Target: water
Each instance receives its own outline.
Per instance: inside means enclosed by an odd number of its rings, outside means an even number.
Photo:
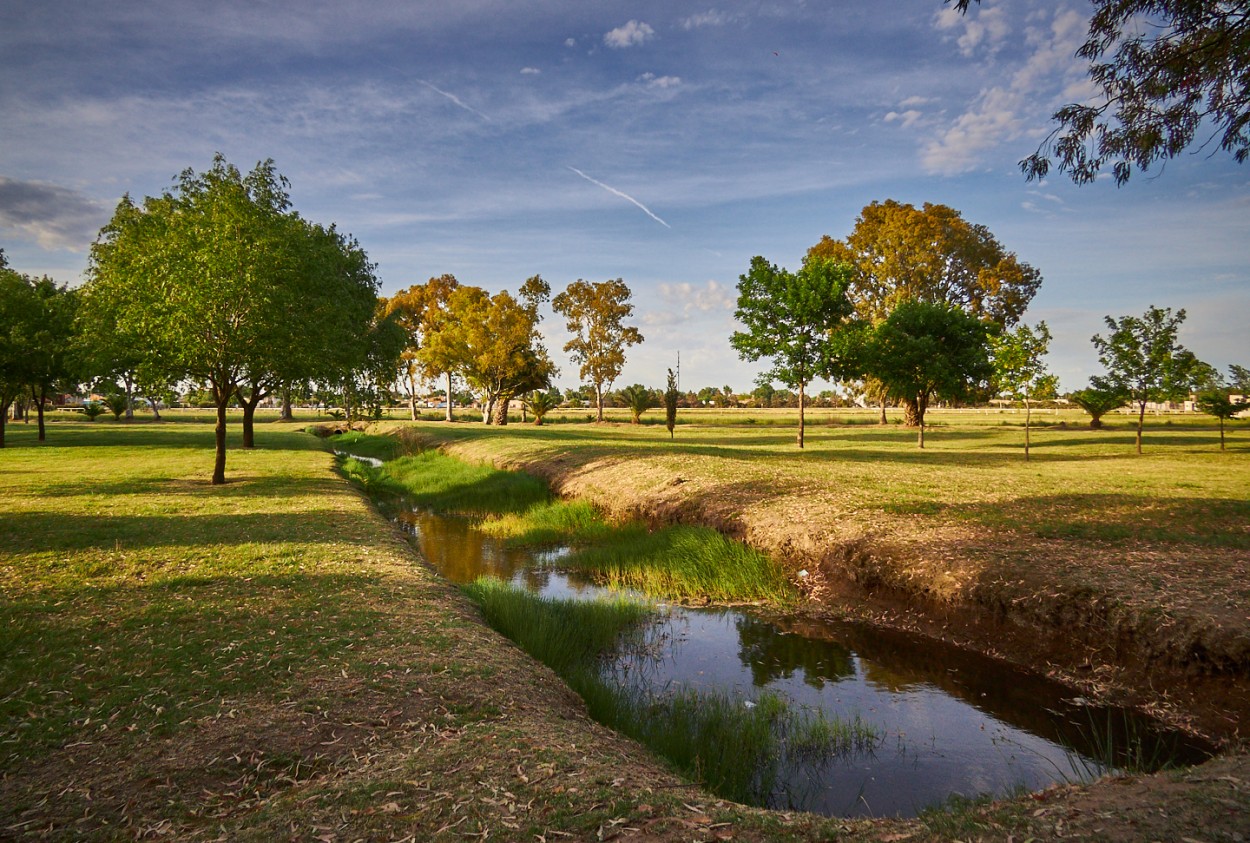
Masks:
[[[908,816],[955,796],[1006,795],[1022,788],[1031,790],[1101,771],[1093,747],[1099,734],[1132,732],[1180,763],[1200,760],[1206,750],[1129,711],[1089,705],[1069,688],[997,661],[921,637],[851,623],[769,616],[749,610],[668,606],[648,634],[648,646],[618,656],[605,668],[622,683],[657,693],[677,687],[729,691],[748,701],[767,689],[799,705],[847,719],[858,716],[885,735],[871,751],[855,752],[819,763],[788,762],[768,807],[801,809],[833,816]],[[552,598],[591,599],[603,592],[585,575],[559,569],[564,550],[536,552],[512,549],[477,531],[464,519],[415,512],[402,514],[401,523],[414,536],[427,560],[447,578],[461,584],[489,575]]]

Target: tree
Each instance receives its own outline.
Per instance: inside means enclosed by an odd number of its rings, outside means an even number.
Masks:
[[[405,344],[399,366],[399,378],[409,402],[411,420],[417,419],[417,399],[420,383],[441,374],[447,376],[447,390],[448,418],[451,412],[451,373],[432,366],[422,353],[428,336],[437,329],[451,292],[460,285],[452,274],[430,278],[425,284],[411,286],[386,300],[387,314],[395,313],[397,322],[405,331]]]
[[[1229,366],[1229,373],[1228,386],[1244,395],[1250,394],[1250,369],[1234,364]]]
[[[985,226],[969,223],[956,211],[948,206],[926,203],[921,209],[893,200],[868,204],[861,212],[849,237],[839,242],[826,236],[807,253],[847,263],[854,269],[846,292],[859,318],[875,325],[903,302],[914,300],[957,307],[1000,328],[1009,328],[1019,320],[1043,281],[1039,272],[1006,250]],[[909,399],[904,399],[907,425],[919,425],[918,409]]]
[[[1070,400],[1091,416],[1091,420],[1089,425],[1091,429],[1098,429],[1102,427],[1101,417],[1125,405],[1129,399],[1126,394],[1104,385],[1100,386],[1096,382],[1088,388],[1074,392],[1070,396]]]
[[[531,393],[526,400],[527,405],[535,417],[534,425],[542,425],[545,415],[560,405],[561,400],[558,388],[548,390],[537,390]]]
[[[1173,315],[1170,308],[1162,309],[1150,306],[1141,318],[1125,316],[1118,321],[1107,315],[1105,321],[1111,333],[1106,337],[1095,335],[1092,339],[1099,356],[1099,361],[1107,370],[1106,376],[1092,379],[1097,387],[1121,392],[1138,407],[1138,421],[1136,435],[1136,452],[1141,454],[1145,410],[1147,403],[1174,400],[1188,393],[1192,382],[1196,360],[1191,353],[1177,342],[1177,332],[1186,315],[1182,308]]]
[[[579,366],[579,378],[587,380],[594,388],[598,421],[603,422],[604,393],[621,373],[625,360],[625,348],[640,343],[645,339],[635,327],[624,325],[624,320],[632,315],[631,290],[619,279],[593,283],[580,280],[572,283],[552,301],[553,309],[566,318],[566,328],[573,336],[563,348]]]
[[[9,267],[2,250],[0,250],[0,448],[5,446],[4,434],[10,407],[25,392],[33,366],[30,359],[27,337],[37,326],[39,306],[32,288],[25,277]]]
[[[225,483],[227,407],[243,384],[259,385],[256,379],[295,359],[325,379],[357,362],[377,283],[362,251],[332,229],[313,227],[289,212],[287,184],[270,161],[261,162],[245,177],[218,153],[210,169],[199,175],[189,168],[179,175],[173,189],[137,204],[126,195],[92,247],[83,303],[98,325],[141,341],[146,363],[172,380],[187,379],[208,385],[217,412],[213,484]],[[365,321],[357,332],[351,318],[363,315]],[[353,306],[368,293],[368,310]],[[283,343],[296,344],[292,349],[276,348]]]
[[[666,426],[672,440],[673,439],[677,414],[678,402],[680,395],[673,369],[668,369],[666,387],[664,399],[666,418]]]
[[[1047,353],[1051,335],[1044,320],[1034,329],[1022,323],[1013,330],[1000,333],[991,340],[992,358],[995,368],[995,382],[1000,392],[1024,403],[1026,411],[1025,440],[1025,452],[1026,462],[1030,457],[1030,441],[1031,399],[1053,397],[1057,386],[1055,377],[1048,372],[1042,359]]]
[[[1058,169],[1078,184],[1091,183],[1108,163],[1117,185],[1126,184],[1135,168],[1144,173],[1155,164],[1173,158],[1199,140],[1198,132],[1210,133],[1199,143],[1202,149],[1218,136],[1218,146],[1241,164],[1250,156],[1250,0],[1092,0],[1095,6],[1084,43],[1076,55],[1090,63],[1088,75],[1099,93],[1089,102],[1068,104],[1052,115],[1058,125],[1035,152],[1019,163],[1028,180],[1046,178],[1055,157]],[[965,13],[970,0],[956,0],[956,9]]]
[[[954,399],[965,397],[976,387],[991,380],[994,373],[987,346],[992,324],[977,318],[956,306],[916,300],[901,303],[875,328],[864,330],[856,343],[861,367],[880,380],[892,397],[909,403],[918,410],[918,447],[924,448],[924,415],[931,397],[938,394]]]
[[[519,301],[506,291],[491,296],[476,286],[460,286],[450,294],[446,313],[436,330],[427,339],[427,356],[449,371],[459,374],[481,396],[484,422],[506,424],[508,404],[512,398],[535,390],[548,388],[557,371],[541,341],[538,331],[539,318],[534,285],[528,287],[524,301]]]
[[[1220,449],[1225,451],[1225,421],[1250,408],[1250,401],[1244,400],[1233,401],[1226,389],[1213,389],[1200,394],[1195,403],[1196,408],[1203,413],[1219,418],[1220,442]]]
[[[804,405],[806,386],[816,377],[830,377],[840,369],[834,337],[853,311],[846,293],[852,273],[851,267],[825,258],[809,256],[798,273],[790,273],[758,256],[752,259],[749,272],[739,278],[736,318],[747,330],[733,332],[729,343],[743,359],[754,361],[770,357],[774,365],[760,376],[769,380],[775,379],[798,390],[799,424],[797,442],[799,449],[804,447],[805,422]]]
[[[640,417],[646,410],[656,406],[656,397],[654,391],[640,384],[634,384],[621,389],[616,395],[623,405],[631,411],[631,424],[640,424]]]

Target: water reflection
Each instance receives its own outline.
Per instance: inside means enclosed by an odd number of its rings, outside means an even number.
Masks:
[[[1185,760],[1197,760],[1204,748],[1161,734],[1156,724],[1125,711],[1089,708],[1062,685],[982,656],[916,636],[854,624],[718,609],[673,608],[665,610],[638,643],[622,651],[604,668],[616,681],[649,694],[662,694],[679,687],[737,692],[749,699],[767,688],[795,704],[842,718],[860,718],[886,735],[872,752],[855,752],[818,764],[807,758],[787,758],[780,784],[769,800],[772,807],[795,808],[831,815],[909,815],[955,795],[1007,794],[1020,787],[1036,789],[1095,768],[1093,747],[1108,729],[1120,736],[1134,730]],[[399,519],[431,564],[453,582],[467,583],[487,574],[551,597],[585,599],[603,592],[588,577],[560,570],[562,550],[537,553],[514,550],[474,529],[468,520],[407,511]]]

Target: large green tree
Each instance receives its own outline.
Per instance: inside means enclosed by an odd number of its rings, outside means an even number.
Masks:
[[[762,380],[776,380],[798,390],[799,422],[797,442],[799,448],[804,448],[806,387],[816,377],[831,377],[840,373],[836,334],[854,311],[846,293],[854,270],[848,265],[818,256],[809,256],[798,272],[791,273],[759,256],[752,259],[749,271],[739,278],[736,318],[746,329],[732,333],[730,344],[743,359],[754,361],[769,358],[773,366],[761,375]]]
[[[1042,283],[1041,273],[1006,250],[985,226],[970,223],[949,206],[926,203],[920,208],[893,200],[868,204],[862,211],[846,240],[834,240],[827,236],[809,250],[809,256],[821,256],[851,265],[853,272],[846,292],[860,319],[877,325],[904,301],[918,301],[955,306],[1002,329],[1017,323]],[[904,398],[905,420],[911,426],[919,424],[919,409],[910,398]]]
[[[1034,399],[1054,397],[1057,390],[1056,378],[1047,369],[1043,359],[1048,352],[1051,335],[1046,323],[1042,320],[1034,329],[1023,323],[1008,331],[1004,331],[991,339],[992,358],[995,369],[995,384],[1000,393],[1023,402],[1026,410],[1025,439],[1025,460],[1030,460],[1030,440],[1031,406]]]
[[[1162,309],[1150,305],[1142,317],[1125,316],[1118,320],[1106,315],[1105,320],[1110,332],[1107,336],[1095,335],[1092,339],[1101,363],[1107,370],[1106,375],[1094,378],[1093,382],[1098,388],[1122,394],[1138,408],[1136,452],[1142,454],[1142,435],[1146,405],[1151,402],[1160,402],[1177,399],[1188,393],[1193,379],[1195,359],[1177,340],[1178,330],[1186,315],[1183,308],[1174,314],[1170,308]]]
[[[1097,93],[1086,102],[1066,105],[1053,115],[1058,126],[1020,166],[1030,180],[1045,178],[1053,165],[1079,185],[1092,182],[1108,164],[1118,185],[1126,183],[1135,169],[1143,173],[1199,142],[1203,148],[1218,138],[1218,147],[1242,164],[1250,154],[1250,0],[1092,0],[1094,8],[1084,43],[1076,56],[1089,62],[1089,76]],[[956,8],[965,13],[971,0],[955,0]]]
[[[880,380],[891,396],[914,406],[918,409],[918,447],[924,448],[924,414],[932,397],[936,395],[959,400],[991,381],[994,371],[988,348],[989,337],[993,330],[992,324],[952,305],[910,299],[898,305],[881,323],[865,332],[859,348],[860,366]]]
[[[242,385],[261,386],[261,380],[294,369],[322,374],[356,360],[378,285],[359,247],[333,230],[313,226],[291,213],[286,181],[276,171],[272,161],[261,162],[245,176],[219,154],[203,174],[187,168],[171,190],[137,203],[126,195],[93,246],[84,291],[86,306],[102,329],[115,330],[142,343],[147,365],[174,378],[207,384],[217,411],[216,446],[212,483],[225,483],[227,407]]]
[[[573,336],[563,348],[579,366],[579,377],[594,386],[598,421],[603,422],[604,393],[621,373],[625,360],[625,348],[643,342],[643,337],[637,328],[623,324],[632,314],[631,291],[620,278],[603,282],[589,282],[579,279],[554,298],[552,305],[554,310],[565,317],[567,330]]]

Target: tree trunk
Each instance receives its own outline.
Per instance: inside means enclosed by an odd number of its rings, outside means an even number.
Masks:
[[[415,421],[418,419],[417,401],[417,391],[415,379],[410,372],[405,372],[404,378],[406,382],[409,400],[410,420]]]
[[[255,412],[264,395],[255,390],[250,398],[242,402],[243,412],[243,448],[251,450],[255,448],[254,423]]]
[[[924,429],[923,417],[918,427],[918,447],[922,450],[925,446],[924,439],[925,427]]]
[[[886,407],[886,401],[884,397],[880,400],[880,409],[879,424],[884,425],[888,424],[888,421]]]
[[[603,411],[603,398],[602,385],[597,383],[596,383],[595,387],[597,411],[597,417],[596,421],[600,423],[604,422]]]
[[[293,414],[291,400],[291,391],[288,385],[281,390],[281,403],[280,420],[289,422],[293,420]]]
[[[228,404],[233,395],[234,389],[233,384],[218,385],[213,383],[213,393],[216,404],[215,450],[215,460],[212,481],[212,485],[220,485],[225,483],[226,450],[226,425]]]
[[[1139,401],[1139,417],[1136,435],[1136,454],[1142,455],[1142,441],[1146,400]]]
[[[7,423],[7,419],[10,408],[11,402],[7,402],[2,406],[0,406],[0,449],[5,448],[5,431]]]
[[[805,383],[800,381],[798,385],[798,396],[799,424],[797,442],[799,449],[804,449],[805,421]]]
[[[1220,441],[1220,447],[1221,451],[1225,451],[1224,419],[1222,415],[1219,419]]]
[[[158,404],[159,399],[154,396],[144,396],[148,400],[153,413],[154,421],[160,422],[162,418],[159,411]]]
[[[446,415],[445,419],[448,423],[453,421],[452,375],[449,371],[446,375]]]
[[[506,426],[508,422],[508,410],[510,399],[507,395],[502,395],[495,401],[492,422],[497,425],[502,426]]]
[[[1025,453],[1026,461],[1030,461],[1030,426],[1031,410],[1030,403],[1026,397],[1024,401],[1026,408],[1025,444]]]
[[[493,423],[495,405],[496,401],[495,396],[490,396],[483,408],[483,423],[489,425]]]
[[[927,408],[928,396],[919,396],[916,398],[909,398],[904,400],[904,422],[906,426],[913,427],[922,426],[925,412]]]
[[[32,387],[32,400],[36,408],[38,426],[37,441],[44,442],[46,438],[46,434],[44,412],[44,400],[46,397],[46,388],[41,388],[39,395],[37,397],[34,391],[34,387]]]
[[[125,387],[126,401],[125,419],[129,422],[134,420],[133,402],[134,386],[133,373],[128,371],[123,374],[123,378]]]

